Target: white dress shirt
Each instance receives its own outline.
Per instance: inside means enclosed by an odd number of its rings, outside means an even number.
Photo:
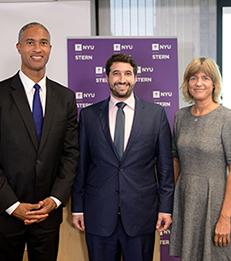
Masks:
[[[21,80],[24,87],[24,88],[28,101],[31,111],[32,111],[33,102],[33,98],[35,90],[36,89],[32,87],[35,85],[35,82],[34,82],[29,78],[21,71],[20,70],[19,75]],[[45,111],[46,95],[46,76],[45,76],[38,82],[37,83],[40,87],[39,93],[43,111],[43,116],[45,115]]]
[[[24,87],[24,88],[28,101],[31,110],[32,112],[33,102],[33,98],[35,90],[36,89],[32,87],[36,84],[33,81],[25,75],[21,70],[19,73],[19,75],[21,80]],[[43,111],[43,117],[45,114],[46,94],[46,76],[44,76],[37,84],[41,87],[39,93]],[[19,206],[20,202],[17,202],[13,204],[13,205],[6,209],[6,211],[8,214],[12,214],[17,207]],[[57,207],[61,205],[61,201],[56,198],[52,196],[51,197],[55,202],[57,206]]]
[[[124,143],[124,151],[125,151],[130,135],[133,122],[135,107],[135,100],[133,92],[132,94],[129,98],[123,101],[126,105],[123,109],[125,116],[125,124]],[[110,97],[109,106],[109,124],[110,132],[113,142],[114,140],[115,126],[116,122],[116,118],[118,107],[115,105],[119,102],[121,102],[122,101],[118,100],[113,96]]]

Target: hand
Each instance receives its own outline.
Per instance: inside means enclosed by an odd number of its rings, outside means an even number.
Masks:
[[[17,218],[25,223],[25,220],[28,220],[30,223],[31,224],[35,222],[36,222],[38,217],[28,215],[29,212],[32,212],[40,209],[41,208],[41,204],[39,203],[35,204],[25,203],[20,203],[18,207],[16,208],[12,214],[12,216],[16,217]],[[43,216],[39,216],[39,218],[44,218],[47,216],[45,215],[41,215]]]
[[[158,232],[162,232],[168,229],[172,222],[172,219],[170,214],[164,213],[159,213],[158,216],[157,225],[156,223],[156,228]]]
[[[73,227],[78,229],[83,232],[84,231],[85,231],[84,216],[83,214],[79,214],[75,215],[72,215],[72,223]]]
[[[215,231],[214,242],[216,246],[221,246],[219,247],[227,246],[230,242],[230,231],[231,227],[230,222],[230,217],[221,215],[219,218],[215,228]]]
[[[30,219],[23,220],[26,225],[28,225],[35,222],[38,223],[44,221],[48,216],[50,212],[56,208],[56,204],[52,198],[49,197],[39,202],[38,205],[39,203],[41,207],[39,209],[35,210],[29,211],[26,213],[29,218],[30,216]]]

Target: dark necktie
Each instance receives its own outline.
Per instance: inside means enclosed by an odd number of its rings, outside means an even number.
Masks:
[[[114,139],[114,143],[118,153],[120,157],[121,159],[124,151],[124,140],[125,122],[125,117],[123,109],[126,105],[124,102],[120,102],[115,105],[118,107],[116,118],[115,130]]]
[[[42,106],[40,98],[40,93],[39,95],[40,90],[40,86],[37,84],[36,84],[32,87],[36,89],[35,90],[33,100],[33,106],[32,110],[34,122],[35,124],[36,132],[38,140],[39,142],[41,137],[42,132],[43,120],[43,113]]]

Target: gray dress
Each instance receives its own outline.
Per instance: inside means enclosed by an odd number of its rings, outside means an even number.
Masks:
[[[174,128],[174,157],[179,157],[180,167],[180,174],[178,178],[175,190],[173,221],[172,230],[170,238],[170,255],[175,256],[180,256],[182,261],[231,261],[231,243],[226,247],[216,247],[213,242],[215,227],[222,206],[226,184],[227,168],[227,164],[231,164],[231,110],[221,106],[206,115],[198,117],[191,115],[191,106],[179,110],[176,114]]]

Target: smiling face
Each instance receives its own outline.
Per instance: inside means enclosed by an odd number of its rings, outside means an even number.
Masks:
[[[107,77],[111,92],[114,97],[120,100],[124,100],[128,98],[131,94],[133,90],[134,86],[136,82],[136,77],[134,74],[133,68],[129,63],[121,62],[115,62],[110,66],[110,71],[108,77]]]
[[[49,33],[45,29],[38,25],[34,25],[27,28],[22,34],[20,39],[16,46],[21,56],[21,69],[29,78],[33,78],[33,75],[37,74],[43,77],[45,73],[45,68],[48,61],[51,49]]]
[[[220,96],[222,83],[221,76],[218,65],[216,63],[213,59],[204,57],[200,57],[198,58],[194,58],[187,66],[184,73],[183,82],[181,86],[183,96],[187,102],[193,103],[198,100],[202,100],[209,97],[216,103],[220,103]]]
[[[213,95],[214,85],[212,80],[209,76],[202,72],[198,72],[189,78],[189,84],[188,89],[189,93],[193,98],[196,101],[208,101],[213,99]]]

